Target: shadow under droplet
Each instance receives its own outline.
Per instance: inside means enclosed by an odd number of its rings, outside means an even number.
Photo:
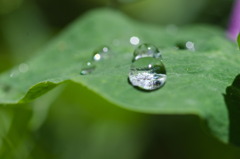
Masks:
[[[235,145],[240,146],[240,74],[238,74],[235,78],[231,86],[228,86],[226,89],[226,94],[224,94],[224,97],[226,105],[228,110],[229,118],[229,141],[230,143]]]
[[[182,50],[186,50],[187,49],[185,43],[184,42],[180,42],[175,45],[177,49]]]

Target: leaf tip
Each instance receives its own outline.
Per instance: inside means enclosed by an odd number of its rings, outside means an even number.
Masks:
[[[48,81],[44,82],[41,82],[35,85],[31,88],[29,90],[26,94],[19,102],[19,103],[23,103],[33,101],[31,100],[35,99],[40,96],[44,94],[57,86],[58,84]]]

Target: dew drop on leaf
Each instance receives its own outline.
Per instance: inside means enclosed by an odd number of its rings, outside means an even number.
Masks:
[[[189,41],[187,42],[186,43],[186,48],[191,51],[195,51],[195,44],[193,42]]]
[[[95,50],[93,56],[93,61],[100,61],[100,60],[109,58],[110,54],[109,56],[110,48],[107,46],[102,46],[104,47],[100,47],[100,48]]]
[[[138,45],[140,43],[140,39],[136,36],[132,36],[130,39],[130,44],[134,45]]]
[[[194,42],[190,41],[186,41],[188,42],[180,43],[179,43],[176,45],[177,49],[184,50],[195,51],[195,46]]]
[[[28,64],[24,63],[23,63],[21,64],[20,64],[18,68],[19,70],[19,72],[24,73],[28,71],[29,69],[29,68]]]
[[[134,58],[133,56],[133,61],[135,61],[141,58],[145,57],[149,57],[160,58],[161,60],[161,54],[158,48],[155,46],[151,44],[142,44],[138,46],[135,50],[133,54]]]
[[[83,66],[83,68],[80,73],[80,75],[87,75],[91,73],[95,70],[96,66],[90,62],[88,62],[84,65],[86,66]]]
[[[107,59],[110,57],[109,52],[110,52],[110,48],[107,46],[103,46],[99,48],[94,51],[93,55],[92,60],[91,62],[87,62],[87,63],[83,65],[81,70],[80,75],[87,75],[93,72],[95,69],[96,68],[95,63],[96,62]]]
[[[161,88],[165,83],[167,78],[166,71],[164,65],[161,60],[151,57],[146,57],[135,61],[132,63],[129,74],[129,82],[134,86],[142,90],[148,91],[152,91]]]
[[[20,72],[18,70],[14,70],[10,72],[9,76],[10,78],[14,78],[18,76]]]

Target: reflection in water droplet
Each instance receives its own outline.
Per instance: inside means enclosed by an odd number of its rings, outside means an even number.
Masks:
[[[29,70],[29,66],[25,63],[21,63],[23,64],[20,64],[18,68],[21,73],[24,73],[28,71]]]
[[[83,66],[83,68],[80,73],[80,75],[87,75],[91,73],[95,70],[96,66],[91,63],[92,62],[88,62],[84,65],[86,66]]]
[[[107,59],[109,56],[109,51],[110,51],[109,47],[105,46],[102,47],[94,51],[93,60],[95,61],[99,61],[103,59]]]
[[[142,44],[137,48],[136,48],[134,52],[134,56],[133,61],[135,61],[141,58],[145,57],[149,57],[160,58],[161,60],[161,54],[157,47],[151,44]]]
[[[142,58],[132,63],[129,74],[129,80],[132,85],[136,87],[146,91],[150,91],[155,90],[160,88],[165,84],[167,77],[165,68],[161,60],[151,57],[144,57],[146,58]]]
[[[138,37],[134,36],[133,35],[130,39],[130,43],[133,45],[138,45],[140,43],[140,39]]]
[[[99,61],[101,59],[101,55],[99,54],[95,54],[94,56],[94,60],[97,61]]]

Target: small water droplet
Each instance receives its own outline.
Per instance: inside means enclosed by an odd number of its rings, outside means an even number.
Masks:
[[[186,43],[186,48],[191,51],[195,51],[195,44],[193,42],[189,41],[187,42]]]
[[[21,64],[20,64],[18,68],[19,70],[19,72],[24,73],[28,71],[29,69],[29,68],[28,64],[24,63],[23,63]]]
[[[11,71],[10,75],[9,73],[10,78],[13,78],[19,75],[20,72],[16,70],[12,70],[14,71]]]
[[[160,58],[161,60],[161,54],[158,48],[155,46],[151,44],[142,44],[137,48],[136,48],[134,52],[134,56],[133,61],[135,61],[141,58],[145,57],[149,57]]]
[[[133,45],[138,45],[140,43],[140,39],[138,37],[134,36],[133,35],[130,39],[130,43]]]
[[[192,41],[188,41],[185,43],[178,43],[176,46],[178,49],[183,50],[195,51],[195,45]]]
[[[107,59],[109,56],[109,54],[110,48],[106,46],[104,46],[94,51],[93,58],[94,61],[99,61],[103,59]]]
[[[92,62],[88,62],[84,65],[86,66],[83,66],[83,68],[80,73],[80,75],[87,75],[91,73],[95,70],[96,66],[91,63]]]
[[[161,60],[151,57],[144,57],[146,58],[142,58],[132,63],[129,74],[129,82],[134,86],[141,89],[141,90],[150,91],[158,89],[162,87],[165,83],[167,78],[166,71],[164,65]]]
[[[14,72],[11,72],[13,73],[9,73],[11,74],[9,75],[11,78],[15,76]]]

